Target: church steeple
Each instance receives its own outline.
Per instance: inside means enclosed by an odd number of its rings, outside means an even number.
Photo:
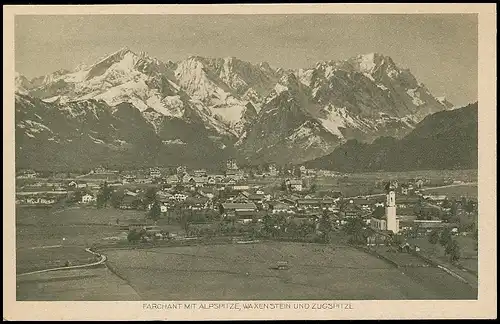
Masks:
[[[386,204],[385,213],[387,225],[387,229],[395,233],[399,233],[399,224],[398,220],[396,216],[396,201],[395,190],[397,187],[397,183],[392,181],[387,183],[385,188],[386,190]]]

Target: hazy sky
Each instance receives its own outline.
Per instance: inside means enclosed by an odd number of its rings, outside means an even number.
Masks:
[[[351,14],[326,14],[322,15],[154,15],[16,16],[15,43],[16,70],[30,78],[46,74],[63,68],[72,69],[81,63],[91,64],[100,57],[126,46],[136,52],[143,51],[161,60],[179,60],[191,55],[218,57],[234,56],[254,63],[264,61],[275,67],[294,68],[313,66],[317,61],[343,59],[363,53],[378,52],[392,57],[396,64],[403,68],[407,68],[437,96],[446,96],[453,104],[460,105],[477,100],[477,41],[477,15],[444,14],[381,15]]]

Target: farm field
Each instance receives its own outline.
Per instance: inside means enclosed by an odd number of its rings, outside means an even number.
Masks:
[[[97,244],[120,240],[126,240],[127,232],[116,226],[116,219],[123,223],[129,220],[142,220],[144,213],[139,211],[118,210],[111,208],[100,209],[90,208],[72,208],[57,211],[49,208],[40,208],[18,207],[16,211],[16,272],[20,273],[46,269],[63,265],[67,260],[74,265],[86,263],[89,259],[93,259],[92,255],[84,251],[85,248]],[[160,227],[168,231],[175,231],[180,226],[172,225],[160,225]]]
[[[63,267],[68,260],[71,265],[75,265],[86,264],[98,261],[97,257],[85,251],[83,247],[71,246],[53,245],[55,246],[44,246],[20,249],[17,250],[16,265],[16,274],[52,268]]]
[[[69,209],[61,211],[54,211],[48,208],[26,208],[22,207],[16,209],[16,250],[27,249],[35,247],[59,245],[63,244],[66,246],[79,246],[83,247],[88,246],[97,240],[110,236],[115,236],[120,233],[119,229],[114,224],[118,215],[115,211],[110,209],[111,213],[106,210],[84,209]]]
[[[436,188],[428,188],[424,189],[423,193],[428,194],[445,195],[451,198],[469,197],[478,198],[478,184],[465,184],[463,185],[457,185],[448,187]]]
[[[321,190],[339,190],[346,196],[370,195],[383,193],[383,188],[376,188],[374,184],[388,180],[408,181],[410,179],[422,177],[430,180],[431,184],[437,182],[438,183],[444,179],[449,178],[466,182],[477,182],[477,170],[431,170],[427,171],[390,172],[354,173],[347,174],[341,177],[320,177],[313,180]],[[461,186],[455,186],[444,188],[439,188],[433,189],[431,188],[425,189],[437,194],[442,190],[442,194],[448,194],[451,196],[456,196],[467,195],[477,197],[477,184],[468,184]]]
[[[336,299],[340,300],[359,299],[383,299],[387,300],[410,299],[476,299],[476,293],[473,289],[437,268],[411,268],[403,271],[376,257],[350,247],[342,246],[294,243],[265,242],[257,244],[214,246],[199,246],[129,250],[113,250],[103,251],[108,257],[108,266],[131,285],[143,300],[273,300]],[[281,260],[289,261],[290,269],[282,271],[271,269]]]
[[[472,182],[477,181],[477,169],[473,169],[469,170],[421,170],[415,171],[393,172],[375,172],[353,173],[344,174],[351,179],[363,179],[372,181],[381,180],[406,180],[414,178],[426,178],[431,180],[434,179],[453,178],[456,180],[461,180],[465,182]],[[325,178],[328,179],[338,179],[338,176],[333,178]]]
[[[16,299],[24,301],[119,301],[132,301],[140,299],[133,289],[124,281],[115,275],[104,266],[99,268],[85,269],[78,269],[41,273],[18,277],[16,284]]]
[[[27,225],[112,225],[116,224],[117,218],[121,221],[129,219],[139,219],[144,217],[144,212],[125,210],[110,208],[97,209],[93,207],[71,207],[60,210],[56,210],[48,208],[39,208],[21,207],[16,209],[16,224]]]
[[[460,180],[468,182],[472,182],[477,181],[477,169],[471,169],[469,170],[419,170],[415,171],[393,172],[382,172],[362,173],[352,174],[358,177],[364,178],[387,179],[387,178],[392,179],[402,180],[410,178],[418,178],[420,177],[430,179],[454,178],[456,180]]]

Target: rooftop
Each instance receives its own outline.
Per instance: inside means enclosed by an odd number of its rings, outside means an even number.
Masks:
[[[256,209],[256,205],[253,203],[223,203],[222,205],[224,209]]]

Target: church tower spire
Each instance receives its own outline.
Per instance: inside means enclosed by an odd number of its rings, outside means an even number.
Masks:
[[[389,182],[386,186],[386,202],[385,213],[386,219],[387,229],[395,233],[399,233],[399,222],[396,216],[396,201],[395,190],[397,185],[393,182]]]

